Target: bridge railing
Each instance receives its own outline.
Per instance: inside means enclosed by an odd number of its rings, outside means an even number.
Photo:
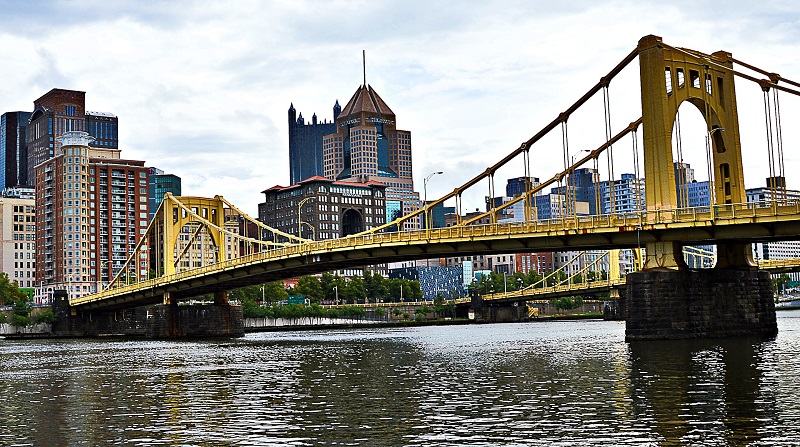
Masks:
[[[539,234],[545,236],[567,232],[630,229],[647,229],[666,224],[687,223],[698,225],[724,219],[761,218],[800,214],[800,201],[793,200],[720,205],[701,207],[643,211],[634,213],[579,216],[520,222],[499,223],[386,233],[361,234],[342,238],[294,244],[254,253],[239,257],[132,284],[125,284],[90,295],[70,300],[71,304],[76,305],[155,287],[160,284],[185,280],[217,272],[272,260],[281,260],[301,255],[312,256],[333,251],[345,251],[349,249],[433,242],[440,240],[472,240],[476,238],[505,238],[521,235]]]

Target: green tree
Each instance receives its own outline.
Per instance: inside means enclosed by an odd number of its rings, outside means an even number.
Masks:
[[[373,302],[380,302],[386,299],[387,295],[387,280],[381,275],[368,270],[365,270],[363,279],[367,297]]]
[[[404,293],[411,297],[412,300],[421,300],[424,296],[419,282],[415,280],[405,280],[404,289]]]
[[[420,306],[415,309],[415,313],[418,319],[423,319],[425,318],[427,314],[431,313],[433,310],[428,306]]]
[[[298,279],[297,285],[294,290],[294,294],[299,295],[303,295],[313,303],[319,303],[325,296],[320,281],[314,276],[303,276]]]
[[[362,302],[364,302],[366,295],[366,291],[363,279],[359,276],[355,276],[348,281],[345,288],[345,295],[348,303],[352,304]]]
[[[266,302],[273,302],[285,301],[288,297],[288,293],[285,288],[283,281],[275,281],[264,284],[258,287],[263,287],[263,297]]]

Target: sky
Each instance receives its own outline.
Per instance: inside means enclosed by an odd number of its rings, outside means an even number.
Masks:
[[[443,170],[426,184],[429,199],[445,194],[505,156],[559,115],[634,49],[641,36],[660,35],[667,44],[709,53],[724,49],[739,59],[800,82],[800,6],[793,1],[548,1],[339,1],[183,1],[153,2],[72,0],[39,2],[0,0],[0,111],[33,110],[33,101],[54,87],[86,91],[86,109],[117,114],[122,158],[140,160],[183,178],[183,195],[223,196],[253,216],[266,188],[289,184],[287,111],[291,103],[308,121],[315,112],[320,120],[331,120],[334,102],[344,106],[362,82],[362,50],[366,52],[366,80],[396,113],[398,129],[411,131],[415,185],[422,194],[424,177]],[[766,169],[764,110],[760,89],[737,79],[742,137],[747,187],[763,186]],[[612,133],[616,133],[641,115],[637,67],[635,62],[609,86]],[[603,104],[600,96],[568,122],[568,143],[572,155],[598,146],[604,142]],[[532,149],[531,174],[546,180],[563,167],[563,138],[559,130]],[[682,112],[684,159],[704,172],[703,132],[698,111]],[[800,164],[793,123],[800,117],[800,98],[781,95],[787,173]],[[502,193],[506,178],[524,175],[521,161],[497,174],[495,188]],[[486,183],[464,196],[467,207],[481,207],[490,187]],[[617,173],[632,172],[624,159],[633,143],[620,144]]]

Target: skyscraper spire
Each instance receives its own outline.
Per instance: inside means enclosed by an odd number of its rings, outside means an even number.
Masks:
[[[362,50],[362,58],[363,78],[363,84],[366,89],[366,69],[365,54],[365,50]]]

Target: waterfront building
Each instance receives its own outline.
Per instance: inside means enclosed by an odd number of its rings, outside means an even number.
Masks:
[[[388,222],[418,209],[421,205],[419,193],[415,192],[413,183],[411,135],[409,131],[396,129],[396,115],[371,86],[365,84],[360,86],[336,118],[336,132],[323,137],[323,162],[324,176],[329,179],[345,182],[366,183],[370,181],[376,181],[386,185],[385,217]],[[404,228],[421,229],[422,218],[416,218]]]
[[[149,215],[147,220],[152,220],[162,201],[166,193],[170,193],[174,196],[179,196],[182,194],[181,177],[173,174],[165,174],[163,170],[152,167],[149,168],[148,185]]]
[[[286,187],[275,186],[263,191],[265,201],[259,204],[259,220],[266,225],[282,232],[307,239],[320,240],[339,238],[367,230],[385,223],[386,186],[377,181],[358,182],[333,180],[318,176],[306,179],[297,184]],[[264,234],[262,238],[276,242],[289,242],[288,238],[275,234]],[[345,276],[353,276],[363,273],[363,269],[350,269],[339,273]],[[386,270],[385,266],[378,266],[375,271],[384,275]]]
[[[33,198],[0,197],[0,228],[2,228],[2,242],[0,246],[0,270],[8,275],[10,281],[15,282],[22,291],[32,296],[35,285],[36,260],[35,255],[35,238],[36,234],[35,227],[35,202]]]
[[[53,157],[35,166],[36,192],[36,294],[39,301],[48,302],[55,290],[66,290],[71,297],[92,293],[119,274],[148,225],[148,170],[142,161],[120,159],[120,150],[90,147],[91,137],[86,132],[66,131],[59,139],[59,148]],[[149,264],[145,258],[131,265],[125,275],[129,277],[147,278]]]
[[[424,301],[433,301],[439,293],[443,298],[447,300],[461,297],[464,293],[464,282],[463,277],[464,269],[462,265],[455,266],[417,266],[393,269],[389,270],[389,279],[399,278],[407,280],[419,281]]]
[[[10,187],[22,185],[29,185],[28,178],[28,164],[27,127],[31,116],[30,112],[17,111],[4,113],[0,118],[0,191]]]
[[[31,183],[35,181],[34,169],[38,165],[55,155],[55,151],[60,148],[59,137],[67,132],[74,131],[86,132],[94,139],[88,144],[92,147],[111,149],[118,149],[118,119],[115,115],[105,112],[86,112],[85,107],[85,92],[72,90],[54,88],[44,95],[34,101],[34,110],[31,115],[27,131],[28,159],[27,163],[28,179]]]
[[[303,180],[311,177],[324,175],[323,164],[323,136],[337,132],[335,121],[342,109],[337,100],[333,108],[333,121],[327,121],[319,122],[316,114],[312,114],[311,123],[306,123],[302,113],[297,113],[292,103],[288,111],[289,149],[290,177],[290,184],[296,184]]]
[[[555,267],[554,260],[554,252],[536,252],[534,253],[519,253],[515,254],[515,272],[518,272],[527,275],[532,272],[534,272],[540,275],[553,271]]]

